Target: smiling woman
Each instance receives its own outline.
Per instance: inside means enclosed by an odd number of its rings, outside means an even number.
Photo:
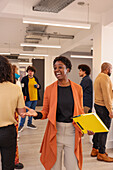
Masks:
[[[72,116],[76,116],[84,113],[83,111],[83,107],[82,103],[83,99],[82,90],[81,86],[75,83],[68,79],[68,73],[71,71],[72,65],[69,59],[63,56],[60,56],[55,58],[53,62],[54,72],[55,75],[58,80],[47,87],[44,94],[44,98],[42,111],[38,112],[36,112],[32,109],[26,108],[29,110],[27,114],[34,117],[34,119],[44,119],[48,118],[48,122],[41,148],[41,157],[40,159],[45,168],[46,169],[51,170],[49,169],[55,170],[62,169],[62,162],[61,164],[62,158],[61,160],[63,148],[64,148],[64,158],[65,166],[67,170],[75,170],[82,169],[82,145],[81,138],[82,134],[81,131],[76,124],[72,121]]]

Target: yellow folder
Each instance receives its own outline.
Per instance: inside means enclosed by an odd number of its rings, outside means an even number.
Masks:
[[[96,113],[86,113],[88,114],[84,114],[73,117],[73,119],[75,122],[79,127],[82,131],[83,133],[87,133],[87,130],[93,131],[95,133],[106,132],[110,131],[108,129]]]

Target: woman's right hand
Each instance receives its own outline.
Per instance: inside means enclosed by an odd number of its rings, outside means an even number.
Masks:
[[[26,116],[30,116],[29,117],[31,116],[36,117],[38,114],[36,111],[26,106],[24,108],[28,110],[28,112],[26,112]]]

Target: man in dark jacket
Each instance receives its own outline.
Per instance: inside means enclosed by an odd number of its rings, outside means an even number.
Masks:
[[[35,67],[31,66],[28,66],[27,71],[28,75],[22,78],[21,82],[22,86],[22,89],[25,100],[25,105],[29,107],[30,108],[35,109],[35,108],[37,104],[37,100],[41,99],[40,98],[39,94],[39,90],[41,87],[38,80],[34,75],[34,74],[36,71]],[[28,120],[27,127],[32,129],[36,129],[36,126],[32,124],[32,117],[28,117]],[[20,132],[22,131],[24,126],[25,120],[25,118],[21,118],[18,130]]]
[[[83,92],[83,100],[84,112],[86,113],[90,113],[92,111],[93,97],[93,87],[91,78],[89,76],[91,71],[90,67],[84,64],[82,64],[78,66],[79,72],[79,76],[83,78],[82,79],[80,85],[82,86]]]

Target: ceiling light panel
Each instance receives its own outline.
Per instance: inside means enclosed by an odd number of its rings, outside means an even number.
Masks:
[[[76,0],[42,0],[35,6],[33,6],[33,10],[36,11],[48,12],[57,13],[66,7],[74,1]]]
[[[23,23],[27,24],[31,24],[44,25],[53,26],[60,27],[75,28],[90,29],[91,25],[86,23],[77,23],[73,22],[59,21],[49,20],[35,19],[23,18]]]
[[[23,56],[33,56],[37,57],[35,56],[39,57],[37,56],[42,57],[40,56],[44,57],[48,57],[48,55],[44,54],[27,54],[23,53],[22,55],[22,53],[18,55]]]
[[[76,55],[72,55],[69,57],[76,58],[82,58],[85,59],[83,58],[87,59],[85,58],[89,59],[93,59],[93,56],[86,56]]]
[[[59,45],[48,45],[36,44],[30,43],[32,44],[28,43],[21,43],[20,46],[33,47],[46,48],[61,48],[61,46]]]

